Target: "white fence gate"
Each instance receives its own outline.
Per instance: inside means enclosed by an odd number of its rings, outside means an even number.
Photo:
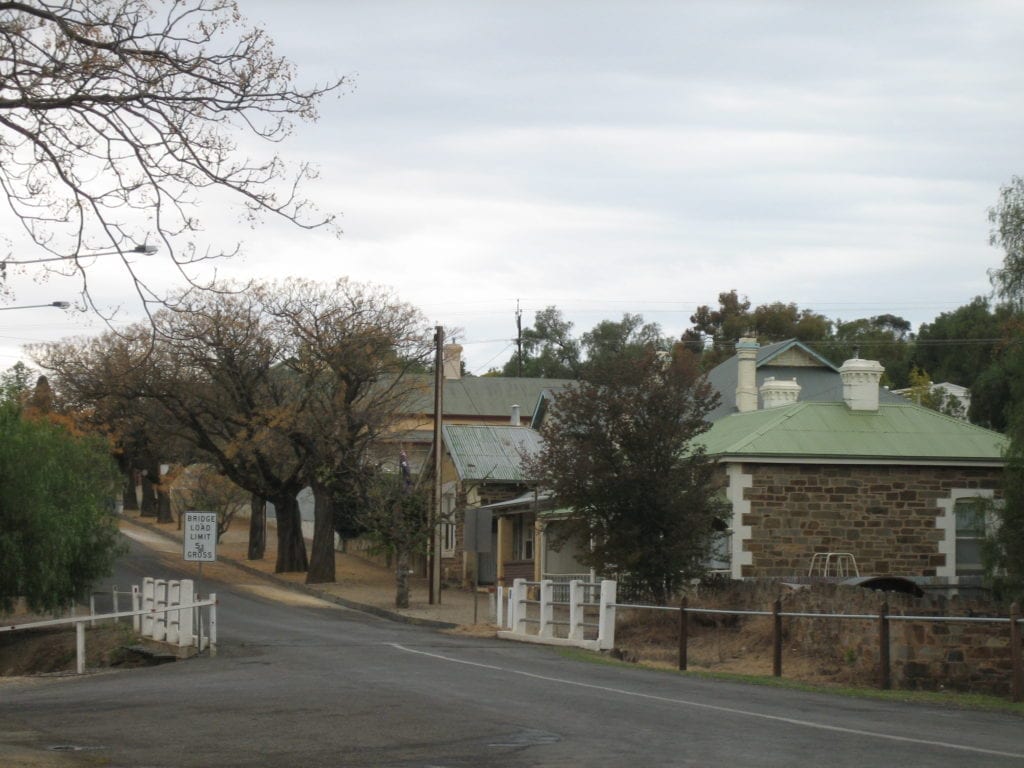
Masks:
[[[614,646],[616,598],[616,581],[604,580],[598,583],[573,580],[569,582],[568,600],[554,601],[554,581],[531,582],[516,578],[510,591],[499,586],[496,604],[498,627],[505,627],[497,633],[499,638],[555,645],[565,645],[597,650],[611,650]]]

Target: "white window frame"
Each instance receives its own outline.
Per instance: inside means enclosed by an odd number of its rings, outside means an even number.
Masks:
[[[457,523],[455,519],[455,493],[444,493],[442,497],[441,520],[441,557],[452,557],[456,554],[457,544]]]
[[[958,488],[952,490],[947,498],[940,499],[937,503],[941,511],[936,521],[936,527],[943,531],[943,538],[939,545],[939,552],[946,555],[945,565],[936,568],[936,576],[948,579],[950,583],[957,584],[962,575],[978,575],[973,572],[969,574],[958,574],[959,566],[956,555],[957,534],[955,508],[957,501],[968,499],[979,499],[991,502],[994,498],[994,491],[990,489],[970,488],[972,489]],[[987,516],[985,530],[990,532],[995,522],[993,518]]]
[[[534,559],[535,555],[534,529],[535,525],[533,520],[527,521],[527,513],[514,516],[512,529],[513,547],[513,560],[518,561],[529,561]]]

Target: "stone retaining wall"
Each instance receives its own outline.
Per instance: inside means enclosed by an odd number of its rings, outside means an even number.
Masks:
[[[949,689],[1006,696],[1011,691],[1012,667],[1009,624],[1005,622],[919,621],[890,620],[890,665],[893,687],[929,690]],[[1008,617],[1010,611],[983,600],[928,596],[921,598],[895,593],[879,593],[858,587],[824,584],[793,590],[771,580],[732,582],[720,587],[702,589],[689,598],[689,606],[741,610],[770,610],[776,598],[781,598],[783,612],[823,613],[878,616],[883,602],[888,602],[890,616],[987,617]],[[783,618],[784,647],[783,676],[787,651],[812,654],[837,667],[849,669],[858,682],[872,685],[877,678],[879,650],[879,619],[797,618]],[[758,622],[770,634],[770,622]]]

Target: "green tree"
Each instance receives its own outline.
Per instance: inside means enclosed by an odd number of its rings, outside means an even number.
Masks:
[[[409,576],[413,554],[426,552],[431,532],[429,512],[431,501],[428,487],[413,483],[407,459],[403,456],[396,471],[388,471],[383,467],[376,468],[366,486],[365,502],[361,508],[361,520],[376,553],[387,555],[395,570],[396,607],[409,608]]]
[[[706,305],[700,306],[690,318],[692,326],[683,333],[682,340],[690,350],[703,354],[702,362],[706,370],[733,356],[735,344],[741,337],[753,335],[762,345],[794,338],[806,342],[820,342],[829,338],[833,324],[824,316],[809,309],[801,309],[794,303],[774,302],[757,306],[751,311],[751,303],[746,297],[740,298],[735,289],[718,294],[719,307],[716,311]]]
[[[536,313],[533,326],[523,329],[521,334],[522,354],[517,350],[501,370],[501,375],[513,377],[574,378],[578,375],[581,363],[581,351],[579,342],[572,335],[573,323],[565,319],[560,310],[552,305]]]
[[[196,280],[195,265],[214,253],[193,239],[203,230],[200,208],[226,189],[251,221],[263,214],[277,215],[306,228],[329,224],[332,218],[318,215],[301,193],[303,183],[315,174],[308,165],[288,166],[275,153],[260,154],[259,145],[273,147],[287,138],[295,122],[316,120],[319,100],[345,83],[340,79],[306,89],[296,87],[294,67],[275,53],[273,42],[264,29],[247,25],[234,0],[208,0],[188,4],[142,0],[90,0],[86,2],[0,2],[0,187],[9,207],[27,235],[48,255],[19,262],[5,257],[0,265],[0,277],[19,264],[55,263],[63,273],[80,275],[85,301],[91,305],[88,255],[100,249],[116,253],[144,305],[162,300],[162,285],[149,282],[135,255],[150,252],[143,243],[156,239],[185,282]]]
[[[49,420],[23,418],[19,405],[9,400],[0,404],[0,583],[0,609],[10,611],[16,598],[24,598],[31,610],[52,611],[86,598],[94,582],[108,573],[121,550],[119,536],[111,502],[117,490],[117,474],[102,439],[76,436]]]
[[[735,289],[718,295],[719,309],[713,309],[707,305],[699,306],[689,320],[693,325],[683,333],[683,342],[693,351],[701,351],[704,369],[710,369],[733,354],[736,341],[752,332],[752,318],[750,312],[750,302],[746,297],[740,298]]]
[[[807,343],[825,341],[831,334],[833,323],[824,316],[809,309],[799,309],[795,303],[774,302],[757,306],[752,313],[752,325],[755,335],[761,343],[771,343],[795,338]]]
[[[900,316],[888,314],[848,321],[836,320],[834,334],[825,343],[812,345],[825,356],[838,364],[855,356],[879,361],[885,367],[884,384],[894,388],[908,387],[914,352],[912,324]]]
[[[603,367],[607,360],[626,355],[640,355],[651,349],[666,353],[672,348],[672,341],[662,335],[660,326],[656,323],[645,323],[643,317],[638,314],[625,313],[620,321],[605,320],[600,322],[582,336],[582,348],[585,355],[583,370]]]
[[[709,428],[704,416],[716,406],[718,397],[703,377],[696,356],[678,344],[667,357],[651,345],[640,355],[609,356],[589,369],[580,384],[560,394],[553,412],[543,427],[544,446],[539,456],[528,462],[528,471],[541,488],[549,489],[571,511],[562,532],[565,540],[591,541],[594,545],[580,556],[584,564],[606,575],[628,578],[655,600],[664,604],[685,582],[704,571],[719,513],[712,480],[713,463],[692,441]]]
[[[917,335],[914,356],[917,366],[930,371],[936,382],[951,382],[973,390],[976,379],[989,367],[998,363],[1002,349],[1002,341],[1008,322],[1012,321],[1013,313],[1009,304],[999,304],[993,309],[989,298],[978,296],[966,304],[950,312],[943,312],[931,322],[922,324]]]
[[[1024,597],[1024,349],[1022,327],[1014,322],[1008,330],[1002,364],[1008,374],[1005,379],[1008,387],[1007,432],[1009,443],[1004,474],[1003,503],[993,510],[999,522],[990,534],[987,548],[987,571],[995,586],[1007,597]],[[1024,179],[1013,177],[1011,184],[1001,189],[999,202],[989,213],[993,225],[992,243],[1003,248],[1005,256],[1002,267],[991,274],[997,295],[1019,312],[1024,306]]]

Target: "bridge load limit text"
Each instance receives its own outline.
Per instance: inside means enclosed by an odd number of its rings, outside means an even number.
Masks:
[[[216,562],[217,526],[217,512],[196,512],[185,512],[183,531],[183,556],[185,561],[208,562]]]

